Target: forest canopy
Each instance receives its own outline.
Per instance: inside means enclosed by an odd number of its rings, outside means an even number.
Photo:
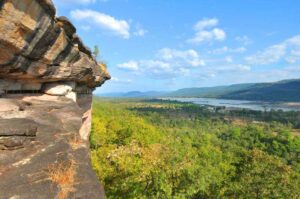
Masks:
[[[209,109],[191,104],[154,100],[111,100],[98,98],[94,100],[93,111],[93,127],[91,137],[92,165],[104,187],[108,198],[179,198],[189,198],[193,199],[204,198],[299,198],[300,188],[300,139],[295,120],[299,120],[299,114],[294,112],[288,113],[274,112],[272,120],[270,113],[238,111],[223,113],[213,112]],[[252,120],[253,114],[258,114],[257,121]],[[282,118],[295,118],[290,121]]]

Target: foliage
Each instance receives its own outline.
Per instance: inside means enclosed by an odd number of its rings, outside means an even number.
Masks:
[[[100,53],[99,47],[96,45],[94,47],[93,54],[95,57],[97,59]]]
[[[230,121],[224,113],[212,112],[204,107],[200,107],[185,103],[135,100],[117,100],[95,99],[93,110],[93,128],[91,136],[92,164],[101,181],[105,187],[107,198],[152,198],[173,199],[188,198],[192,199],[207,198],[299,198],[300,186],[300,178],[299,174],[300,168],[300,138],[291,133],[294,126],[290,122],[282,121],[273,122],[265,117],[260,123],[245,119],[250,117],[243,117],[243,111],[230,114]],[[237,123],[242,117],[244,122]]]

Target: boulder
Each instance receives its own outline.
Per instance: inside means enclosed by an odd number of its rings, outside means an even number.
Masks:
[[[0,137],[7,136],[36,136],[37,128],[38,126],[33,120],[24,118],[14,118],[10,119],[0,119],[0,127],[1,125],[0,132]]]
[[[73,83],[48,83],[43,85],[42,92],[49,95],[61,96],[65,96],[69,93],[74,89],[75,89],[75,84]]]
[[[67,92],[66,98],[68,98],[74,101],[75,103],[77,100],[77,93],[75,92],[69,92],[68,94]]]

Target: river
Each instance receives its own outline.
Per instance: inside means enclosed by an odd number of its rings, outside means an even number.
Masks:
[[[169,100],[173,100],[181,102],[189,102],[200,105],[205,106],[205,105],[210,106],[223,107],[230,108],[234,108],[247,109],[261,111],[279,110],[286,111],[300,111],[300,103],[282,103],[264,102],[256,101],[236,100],[218,99],[210,98],[162,98],[160,99]]]

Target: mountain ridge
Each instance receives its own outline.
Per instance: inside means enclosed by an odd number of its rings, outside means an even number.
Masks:
[[[260,83],[250,83],[234,84],[225,86],[205,87],[200,87],[184,88],[173,91],[150,91],[144,92],[136,91],[113,93],[108,93],[98,94],[98,96],[106,97],[127,98],[142,98],[165,97],[184,97],[188,98],[192,97],[207,98],[211,98],[234,99],[239,100],[262,101],[300,101],[300,79],[287,79],[274,82]]]

